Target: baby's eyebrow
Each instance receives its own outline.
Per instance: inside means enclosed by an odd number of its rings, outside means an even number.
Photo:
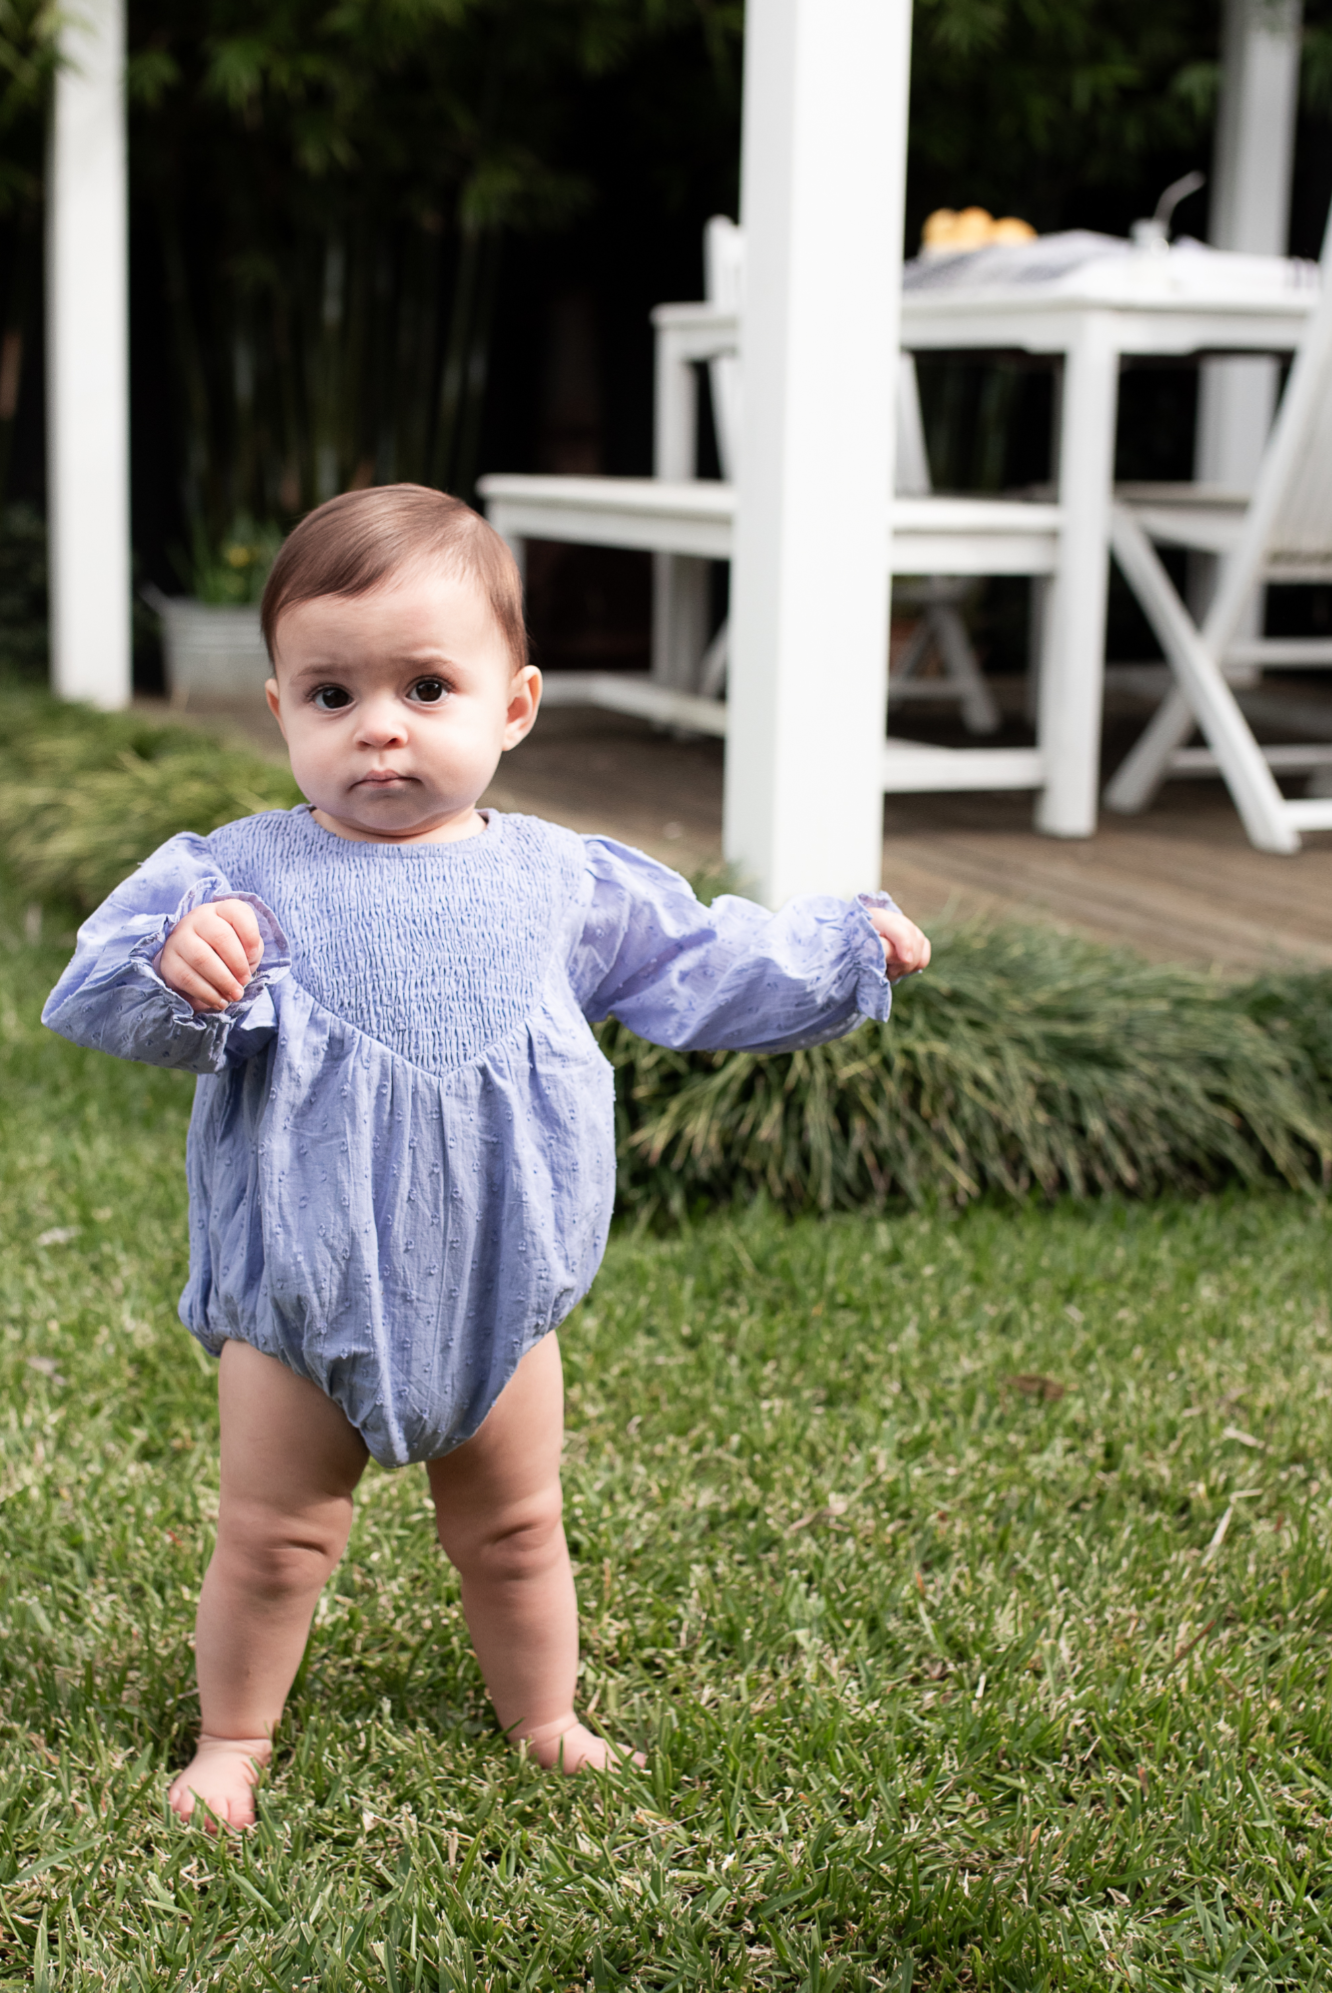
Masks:
[[[292,668],[286,673],[287,681],[293,688],[305,689],[313,685],[336,683],[345,686],[387,670],[405,676],[443,675],[457,677],[464,674],[464,668],[450,655],[440,650],[430,647],[380,657],[373,660],[352,657],[314,659]]]
[[[356,667],[343,662],[316,661],[289,669],[289,675],[292,681],[318,681],[354,672]]]

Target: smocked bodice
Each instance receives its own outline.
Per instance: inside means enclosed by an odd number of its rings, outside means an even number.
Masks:
[[[426,1072],[443,1075],[467,1063],[514,1028],[536,1006],[555,945],[551,911],[568,905],[585,863],[581,840],[532,818],[493,816],[484,832],[457,842],[394,846],[343,839],[322,829],[306,810],[252,817],[212,833],[208,846],[235,889],[252,893],[273,910],[290,946],[292,974],[320,1005]]]

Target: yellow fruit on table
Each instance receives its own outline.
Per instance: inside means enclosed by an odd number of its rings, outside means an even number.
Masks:
[[[942,208],[932,212],[924,221],[921,239],[923,247],[927,249],[940,249],[950,246],[957,217],[954,209]]]
[[[954,225],[952,247],[958,250],[980,247],[989,243],[994,224],[993,218],[987,210],[973,206],[958,212]]]
[[[1016,217],[1007,217],[997,220],[984,208],[973,206],[960,211],[944,208],[933,211],[925,220],[922,229],[921,245],[924,255],[960,254],[993,244],[1019,244],[1035,239],[1036,231],[1030,224]]]

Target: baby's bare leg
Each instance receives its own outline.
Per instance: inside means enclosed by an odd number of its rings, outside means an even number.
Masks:
[[[463,1608],[483,1676],[502,1728],[515,1741],[525,1741],[540,1763],[573,1771],[587,1764],[600,1766],[620,1755],[578,1721],[574,1708],[578,1655],[577,1604],[563,1527],[560,1467],[563,1430],[563,1385],[558,1342],[552,1332],[525,1356],[477,1434],[454,1452],[427,1464],[441,1542],[461,1576]]]
[[[345,1547],[352,1515],[352,1494],[367,1461],[366,1446],[344,1415],[316,1386],[244,1343],[229,1340],[220,1361],[221,1487],[217,1544],[202,1587],[196,1630],[196,1661],[201,1707],[201,1731],[195,1758],[170,1787],[169,1804],[186,1819],[200,1798],[218,1819],[236,1827],[254,1820],[252,1788],[258,1769],[271,1755],[271,1738],[301,1659],[318,1594]]]

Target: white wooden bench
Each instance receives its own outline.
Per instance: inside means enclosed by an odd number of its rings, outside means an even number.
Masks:
[[[653,314],[656,337],[655,471],[653,478],[566,477],[489,474],[477,485],[491,521],[521,559],[529,539],[647,550],[654,554],[653,666],[649,674],[560,672],[548,678],[546,697],[587,703],[724,736],[725,629],[708,643],[706,563],[730,559],[735,511],[735,449],[739,430],[742,242],[734,223],[710,222],[704,249],[711,298],[703,304],[661,306]],[[1059,566],[1062,514],[1056,503],[931,494],[912,365],[902,361],[899,394],[898,491],[891,500],[884,550],[885,577],[921,577],[909,585],[908,599],[920,609],[945,670],[940,680],[915,677],[927,646],[919,643],[904,675],[890,680],[889,699],[952,695],[974,732],[991,731],[998,717],[967,640],[957,605],[969,578],[996,575],[1053,577]],[[934,748],[889,736],[884,743],[884,791],[1040,789],[1046,779],[1041,748]],[[722,479],[695,476],[699,366],[707,366]]]

